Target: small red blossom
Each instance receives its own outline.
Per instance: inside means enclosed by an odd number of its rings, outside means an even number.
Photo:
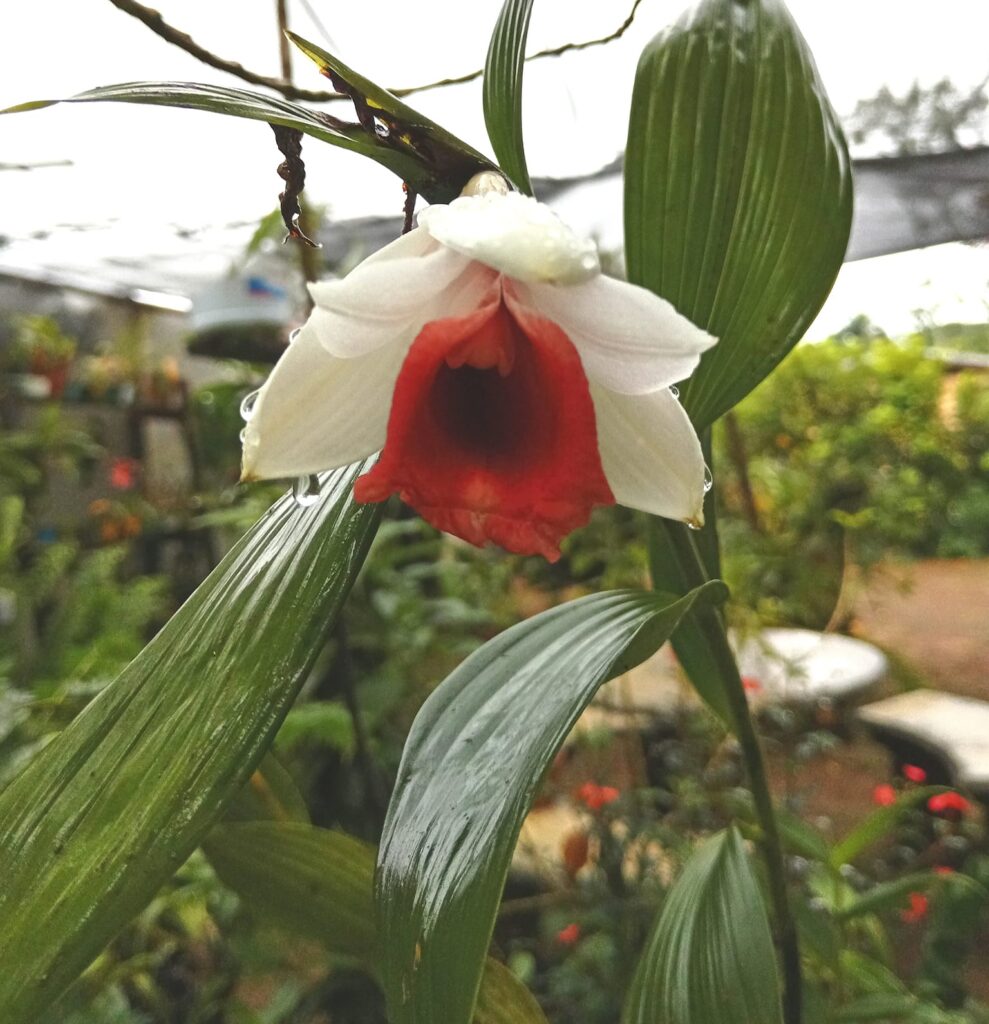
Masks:
[[[742,676],[742,683],[745,691],[753,693],[759,693],[764,689],[763,685],[758,678],[751,676]]]
[[[620,796],[620,792],[617,788],[610,786],[602,786],[590,781],[588,781],[578,788],[575,794],[577,800],[582,803],[593,812],[597,812],[603,807],[617,800]]]
[[[937,875],[942,876],[950,876],[956,873],[954,868],[946,865],[938,865],[933,868],[933,872]]]
[[[582,932],[579,924],[572,922],[558,932],[556,938],[558,943],[565,946],[572,946],[578,942],[581,937]]]
[[[124,457],[118,457],[112,461],[109,472],[109,482],[112,489],[125,491],[133,489],[137,481],[139,469],[139,464],[136,460]]]
[[[918,765],[910,764],[904,764],[902,768],[902,772],[905,778],[912,782],[920,784],[926,781],[927,777],[926,771]]]
[[[907,923],[914,923],[920,921],[927,915],[929,907],[929,902],[927,896],[919,892],[913,892],[909,894],[909,907],[900,911],[900,918]]]
[[[933,795],[928,801],[927,806],[932,813],[941,814],[950,811],[954,811],[961,815],[969,813],[971,809],[971,803],[960,794],[953,791]]]
[[[889,784],[881,784],[876,786],[873,792],[873,802],[880,806],[889,806],[896,802],[897,794],[893,786]]]

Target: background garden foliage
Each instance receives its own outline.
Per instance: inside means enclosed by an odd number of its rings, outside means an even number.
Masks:
[[[747,595],[761,621],[820,625],[830,616],[846,557],[865,572],[889,558],[985,554],[989,527],[981,501],[989,480],[984,454],[989,433],[989,385],[973,372],[949,373],[920,337],[898,343],[873,333],[803,345],[736,410],[759,519],[754,530],[739,495],[736,466],[721,429],[714,435],[726,578],[737,595]],[[647,561],[638,515],[618,507],[597,511],[590,527],[569,537],[558,565],[450,544],[417,518],[402,514],[386,521],[312,681],[279,732],[275,747],[298,785],[314,822],[375,840],[410,722],[433,685],[487,638],[542,607],[604,587],[642,585]],[[5,474],[3,590],[16,593],[19,617],[0,631],[4,730],[0,738],[0,779],[8,779],[121,669],[176,604],[166,580],[136,576],[138,539],[105,541],[86,523],[77,536],[46,540],[37,512],[51,473],[85,473],[101,449],[72,410],[52,406],[32,430],[2,436],[0,458],[23,471]],[[690,835],[714,832],[731,821],[742,795],[743,766],[721,751],[721,731],[704,715],[684,718],[676,735],[655,738],[648,746],[651,784],[594,810],[581,849],[597,846],[596,865],[558,906],[506,917],[495,933],[514,970],[535,989],[552,1020],[610,1021],[618,1011],[665,886],[658,879],[691,852]],[[365,972],[304,943],[289,944],[217,878],[208,861],[196,855],[45,1020],[86,1024],[223,1020],[306,1021],[317,1007],[331,1007],[341,1021],[383,1020],[380,998]],[[210,442],[215,475],[194,522],[234,537],[269,499],[232,486],[238,447],[212,425],[232,423],[247,384],[210,387],[192,398]],[[934,995],[959,996],[959,966],[979,934],[981,913],[969,890],[940,886],[918,984]],[[922,862],[938,838],[922,812],[914,811],[852,882],[865,892],[904,874],[903,848]],[[764,723],[789,756],[809,761],[839,741],[803,722],[785,718]],[[914,1000],[894,975],[853,959],[848,993]],[[609,764],[614,741],[605,732],[584,739],[577,764]],[[245,1009],[243,984],[263,977],[272,1000],[264,1016]],[[345,696],[342,671],[358,693],[366,745],[360,754]],[[811,915],[812,959],[842,941]],[[886,948],[875,917],[849,940],[875,952]],[[551,776],[548,793],[569,794],[573,773]],[[792,868],[805,880],[819,870],[803,850]],[[984,856],[964,854],[969,872],[987,881]],[[954,838],[973,850],[982,840],[967,824]],[[312,981],[295,976],[300,956],[312,963]],[[521,879],[509,885],[517,899],[527,892]],[[902,898],[890,896],[893,920]],[[39,641],[24,645],[25,630]]]

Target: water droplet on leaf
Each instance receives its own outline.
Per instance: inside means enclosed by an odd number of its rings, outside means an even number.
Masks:
[[[293,486],[293,497],[297,505],[301,507],[309,507],[315,504],[320,496],[320,484],[317,475],[304,475],[297,478]]]
[[[253,413],[260,392],[260,388],[246,394],[240,403],[240,416],[245,422],[249,421]]]

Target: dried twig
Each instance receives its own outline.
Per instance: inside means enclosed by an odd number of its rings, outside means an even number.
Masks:
[[[526,62],[547,57],[557,57],[569,52],[582,50],[609,43],[621,38],[632,24],[642,0],[634,0],[630,13],[622,24],[615,30],[606,36],[574,43],[566,43],[554,48],[545,49],[525,57]],[[480,78],[483,74],[483,69],[478,69],[463,75],[444,79],[416,86],[389,90],[393,95],[401,97],[416,93],[453,85],[464,84]]]
[[[403,210],[404,214],[404,218],[402,234],[406,234],[412,230],[413,226],[415,208],[417,197],[417,193],[409,186],[407,182],[403,182],[403,190],[405,194],[404,206]]]
[[[133,0],[109,0],[114,6],[139,20],[160,37],[211,67],[233,75],[252,84],[267,87],[280,93],[288,99],[316,102],[342,98],[339,94],[300,89],[280,78],[261,75],[246,68],[239,63],[222,58],[195,42],[190,35],[168,24],[159,12]]]
[[[283,221],[288,232],[285,240],[295,239],[313,248],[319,248],[318,244],[304,233],[299,223],[301,212],[299,197],[305,186],[305,169],[301,154],[302,132],[279,125],[271,124],[279,150],[286,157],[276,170],[286,184],[285,190],[279,194],[279,203]]]
[[[109,0],[120,10],[138,19],[157,35],[209,66],[237,77],[252,84],[269,88],[289,99],[310,102],[326,102],[350,98],[344,93],[301,89],[283,79],[259,74],[234,61],[224,59],[194,41],[189,34],[167,23],[159,12],[134,0]],[[630,13],[622,24],[613,32],[603,37],[563,45],[540,51],[527,57],[527,61],[562,55],[566,53],[606,44],[619,39],[632,24],[642,0],[634,0]],[[483,70],[479,69],[466,74],[409,87],[388,90],[395,96],[402,97],[421,92],[469,82],[481,77]]]

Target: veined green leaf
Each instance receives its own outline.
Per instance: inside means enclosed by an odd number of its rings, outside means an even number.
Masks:
[[[472,655],[433,692],[416,717],[405,748],[379,851],[376,898],[379,933],[385,938],[382,950],[383,981],[393,1024],[465,1024],[470,1020],[500,896],[517,836],[544,773],[577,719],[602,683],[644,660],[667,639],[684,613],[696,602],[723,598],[723,585],[714,583],[678,600],[648,592],[619,591],[596,594],[547,611],[500,634]]]
[[[547,1024],[546,1018],[534,997],[509,968],[489,956],[485,962],[473,1020],[473,1024]]]
[[[923,871],[909,874],[897,879],[881,883],[854,897],[851,902],[837,909],[836,916],[840,919],[848,919],[871,913],[877,913],[905,906],[906,900],[912,892],[924,892],[938,886],[955,886],[965,889],[974,900],[986,900],[987,892],[975,879],[959,872],[941,876],[930,871]]]
[[[866,991],[877,994],[908,994],[908,988],[905,982],[883,962],[854,949],[847,948],[842,950],[840,958],[842,969],[857,986]]]
[[[379,965],[372,898],[375,848],[350,836],[297,822],[258,821],[220,825],[210,836],[204,848],[221,879],[262,916],[295,934],[307,935],[334,952],[360,960],[369,973],[375,974]],[[485,966],[473,1024],[545,1024],[545,1018],[532,995],[506,967],[488,957]]]
[[[641,960],[626,1003],[622,1024],[778,1024],[782,1021],[775,952],[759,887],[738,832],[733,828],[706,841],[694,853],[667,896]]]
[[[352,503],[352,485],[365,463],[325,475],[321,496],[312,507],[302,508],[286,495],[250,530],[134,662],[0,794],[0,947],[4,966],[0,974],[0,1019],[7,1024],[31,1024],[189,855],[257,764],[302,684],[366,554],[378,520],[377,509]]]
[[[725,726],[733,728],[733,718],[725,688],[723,668],[718,662],[697,618],[697,613],[691,612],[684,617],[672,638],[672,644],[680,664],[697,693]],[[685,536],[686,526],[650,515],[647,519],[647,537],[650,574],[654,588],[665,593],[686,594],[691,588],[691,576],[681,561],[686,557],[700,558],[700,553],[691,547],[676,543],[677,535]],[[716,610],[708,609],[708,614],[717,614]]]
[[[855,895],[850,902],[838,908],[835,915],[838,919],[845,920],[871,913],[877,913],[905,906],[907,897],[914,892],[922,892],[934,886],[941,878],[929,872],[915,872],[897,879],[881,883],[859,895]]]
[[[698,429],[708,426],[766,377],[805,332],[826,298],[842,261],[850,231],[852,195],[850,164],[843,136],[806,45],[782,0],[702,0],[646,48],[639,63],[633,95],[625,167],[625,240],[629,279],[670,300],[679,311],[720,339],[681,390],[683,402]]]
[[[490,141],[503,170],[519,189],[528,195],[532,194],[525,156],[522,126],[522,89],[527,35],[533,0],[505,0],[491,37],[483,77],[483,104],[485,123]]]
[[[921,1019],[915,1016],[918,1010],[923,1008],[917,998],[905,991],[901,993],[875,993],[861,997],[834,1012],[828,1019],[836,1024],[865,1024],[865,1022],[877,1022],[887,1024],[891,1021],[920,1024]]]
[[[378,136],[373,128],[369,131],[360,125],[271,95],[207,84],[182,82],[133,82],[95,88],[64,99],[32,101],[8,108],[0,113],[12,113],[36,110],[62,102],[71,103],[114,101],[199,110],[265,122],[294,129],[319,140],[373,159],[394,173],[431,202],[447,202],[458,195],[466,181],[477,171],[491,166],[490,162],[458,140],[440,129],[424,118],[419,118],[418,133],[421,143],[417,146]]]
[[[433,202],[447,202],[456,197],[470,178],[479,171],[494,168],[489,159],[386,90],[367,79],[315,44],[288,30],[285,35],[330,79],[344,86],[358,105],[364,104],[387,132],[377,140],[384,146],[408,153],[420,166],[419,177],[423,178],[428,167],[433,180],[415,190]]]
[[[293,933],[317,940],[332,952],[356,958],[369,965],[374,962],[375,934],[371,900],[374,866],[374,848],[353,837],[300,822],[276,821],[225,823],[215,828],[202,846],[221,880],[238,894],[261,916]]]
[[[873,811],[832,848],[829,864],[835,869],[853,861],[872,845],[888,835],[897,824],[905,812],[936,794],[945,791],[945,787],[929,786],[909,790],[901,794],[895,803],[877,808]]]
[[[226,822],[254,821],[259,820],[290,821],[308,823],[310,818],[304,799],[290,774],[275,754],[269,751],[241,789],[225,804],[223,817]]]

